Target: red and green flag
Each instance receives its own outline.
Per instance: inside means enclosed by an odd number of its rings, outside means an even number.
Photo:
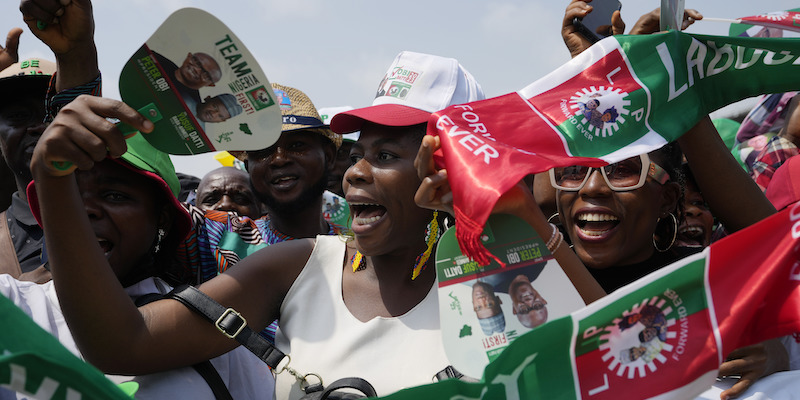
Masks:
[[[756,25],[794,31],[800,31],[800,9],[792,9],[792,10],[773,12],[761,14],[754,16],[743,17],[736,20],[738,23],[743,24]]]
[[[729,31],[729,36],[756,37],[783,37],[783,30],[796,31],[800,31],[800,8],[790,9],[791,10],[764,13],[762,14],[734,19],[704,17],[701,21],[722,22],[731,24]]]
[[[519,337],[495,360],[488,365],[480,382],[447,381],[401,391],[384,398],[388,400],[445,399],[610,399],[631,398],[690,399],[707,390],[715,383],[718,367],[732,350],[772,338],[791,334],[800,328],[800,203],[795,206],[713,244],[701,253],[679,261],[645,277],[568,316],[551,321]],[[768,242],[771,246],[751,246],[758,242]]]
[[[498,198],[527,174],[542,172],[554,167],[578,164],[600,166],[654,150],[676,139],[709,113],[723,106],[744,98],[764,93],[781,92],[800,88],[800,39],[775,39],[705,36],[672,31],[663,34],[609,37],[599,42],[560,68],[519,91],[494,98],[450,107],[433,114],[428,125],[428,133],[441,137],[442,149],[437,155],[439,165],[461,173],[448,175],[453,190],[459,242],[464,252],[485,266],[489,256],[478,239],[484,224]]]
[[[0,387],[22,393],[36,399],[71,400],[91,399],[118,400],[130,400],[136,387],[126,385],[125,390],[132,392],[127,394],[119,387],[106,378],[100,371],[79,359],[63,346],[51,335],[43,330],[12,302],[0,294],[0,325],[4,327],[4,331],[0,338]]]

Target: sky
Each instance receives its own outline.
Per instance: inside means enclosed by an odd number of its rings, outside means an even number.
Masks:
[[[95,0],[93,4],[96,24],[95,36],[104,83],[104,96],[119,99],[117,80],[124,64],[172,12],[185,7],[196,7],[215,15],[237,35],[257,59],[270,81],[294,87],[304,91],[318,108],[341,106],[364,107],[370,105],[379,81],[396,55],[403,50],[407,50],[455,58],[479,81],[489,98],[521,89],[568,61],[569,55],[560,36],[560,29],[567,0],[426,0],[383,1],[379,0],[226,0]],[[795,8],[798,2],[780,0],[741,1],[720,0],[685,0],[685,7],[699,10],[704,16],[730,19]],[[20,58],[42,57],[53,59],[52,53],[27,30],[15,1],[6,1],[7,9],[0,12],[0,30],[19,26],[25,29],[20,46]],[[211,155],[172,157],[177,170],[200,177],[220,165]],[[629,29],[641,15],[659,6],[659,0],[622,0],[622,15]],[[729,23],[699,21],[686,32],[727,36]],[[746,101],[738,110],[748,109]]]

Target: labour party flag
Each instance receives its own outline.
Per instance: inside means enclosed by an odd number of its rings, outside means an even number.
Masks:
[[[780,213],[711,245],[701,253],[679,261],[616,291],[602,299],[565,317],[551,321],[519,337],[485,368],[481,382],[473,383],[452,380],[402,391],[385,398],[395,400],[438,399],[625,399],[630,398],[691,399],[714,385],[718,367],[731,350],[798,331],[800,322],[800,203]],[[770,246],[753,246],[753,243],[770,243]]]
[[[783,36],[783,30],[800,31],[800,8],[783,11],[771,12],[762,14],[734,19],[704,17],[701,21],[724,22],[731,24],[729,34],[731,36],[756,37],[779,37]]]
[[[5,328],[0,337],[0,386],[26,395],[34,399],[54,399],[73,400],[90,399],[129,400],[134,396],[125,393],[95,368],[80,360],[62,345],[51,335],[43,330],[12,302],[0,294],[0,320]]]
[[[466,254],[483,264],[488,263],[488,254],[480,243],[479,234],[497,198],[528,174],[542,172],[556,166],[580,164],[596,167],[654,150],[679,137],[710,112],[735,101],[762,93],[781,92],[800,88],[800,39],[773,39],[706,36],[671,31],[663,34],[609,37],[599,42],[560,68],[519,91],[491,99],[451,107],[433,114],[428,125],[428,133],[441,137],[442,149],[437,155],[437,163],[451,171],[449,181],[453,191],[459,242]]]
[[[785,30],[800,31],[800,9],[791,9],[793,10],[773,12],[758,15],[739,18],[738,21],[745,24],[758,25],[783,29]]]

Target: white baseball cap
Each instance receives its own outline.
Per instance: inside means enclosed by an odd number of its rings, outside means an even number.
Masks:
[[[380,83],[372,106],[339,113],[331,121],[331,129],[338,133],[346,133],[360,130],[365,121],[388,126],[410,126],[426,122],[432,112],[441,110],[449,106],[485,99],[482,88],[470,73],[455,59],[407,51],[403,51],[394,60]]]

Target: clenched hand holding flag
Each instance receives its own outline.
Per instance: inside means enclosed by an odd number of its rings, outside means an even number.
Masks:
[[[490,99],[451,107],[432,114],[427,133],[440,136],[442,145],[436,161],[440,166],[459,173],[449,175],[458,227],[457,236],[463,252],[483,264],[488,263],[488,254],[478,240],[484,224],[498,198],[527,174],[542,172],[554,167],[581,164],[596,167],[654,150],[676,139],[712,111],[744,98],[764,93],[780,92],[800,88],[800,39],[770,39],[705,36],[671,31],[663,34],[609,37],[599,42],[557,70],[517,92]]]

